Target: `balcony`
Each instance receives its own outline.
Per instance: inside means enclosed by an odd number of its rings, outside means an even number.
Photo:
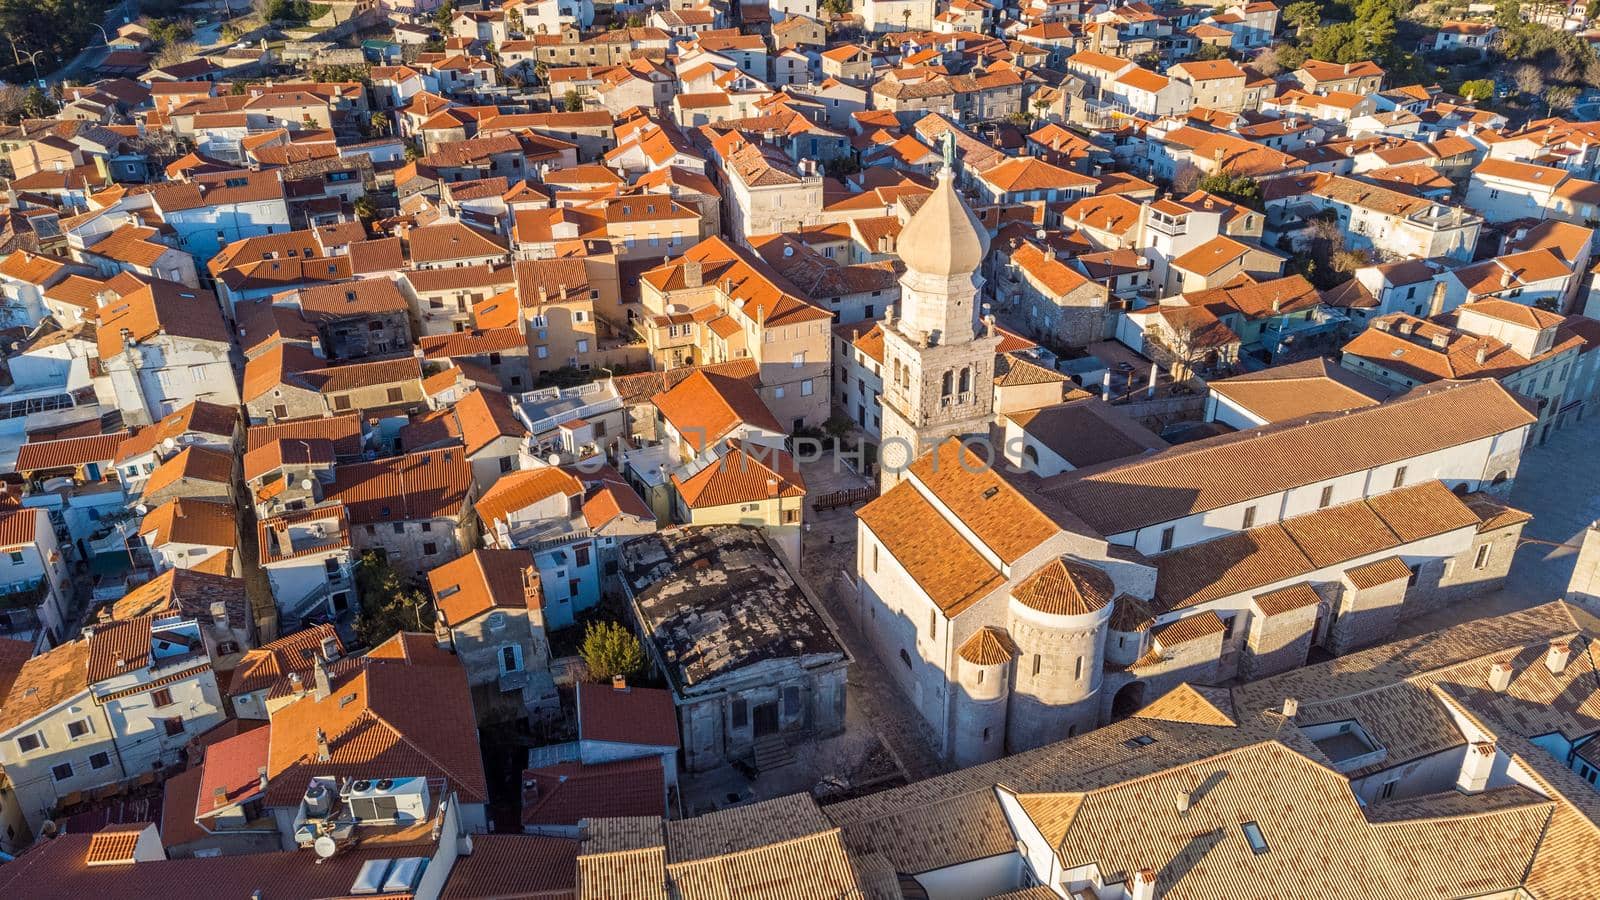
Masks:
[[[1437,231],[1449,228],[1457,228],[1482,221],[1479,217],[1463,209],[1441,205],[1432,205],[1426,209],[1409,215],[1407,220],[1430,230]]]

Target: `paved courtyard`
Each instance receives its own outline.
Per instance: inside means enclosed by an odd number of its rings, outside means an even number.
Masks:
[[[847,705],[861,712],[910,780],[919,780],[950,769],[935,753],[933,731],[915,714],[856,625],[852,608],[856,599],[841,574],[853,576],[855,567],[856,521],[854,508],[842,508],[820,512],[807,508],[802,570],[854,659],[848,673]],[[872,484],[829,455],[816,462],[803,464],[802,470],[811,499],[830,492],[864,487]]]
[[[1511,505],[1534,515],[1525,529],[1505,587],[1492,594],[1402,623],[1398,637],[1425,633],[1463,621],[1510,612],[1558,599],[1563,595],[1572,573],[1582,535],[1589,524],[1600,518],[1600,452],[1600,413],[1591,412],[1585,420],[1553,434],[1545,446],[1525,452],[1511,495]]]

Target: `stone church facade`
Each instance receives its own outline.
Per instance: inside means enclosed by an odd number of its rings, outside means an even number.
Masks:
[[[1492,589],[1502,583],[1526,517],[1503,503],[1533,416],[1495,382],[1455,382],[1413,392],[1387,404],[1155,451],[1137,448],[1125,458],[1044,478],[997,469],[958,439],[1002,433],[1005,414],[995,411],[997,330],[981,314],[979,269],[988,250],[988,235],[957,193],[947,168],[934,192],[902,229],[902,301],[884,324],[883,493],[859,511],[855,616],[907,699],[940,737],[940,752],[963,767],[1065,738],[1129,714],[1183,681],[1210,685],[1302,666],[1314,645],[1339,654],[1386,639],[1403,617]]]

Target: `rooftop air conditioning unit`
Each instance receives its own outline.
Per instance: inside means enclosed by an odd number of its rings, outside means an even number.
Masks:
[[[394,779],[360,780],[351,783],[345,796],[346,808],[363,824],[392,822],[403,824],[425,820],[429,813],[429,797],[426,777],[410,777]]]

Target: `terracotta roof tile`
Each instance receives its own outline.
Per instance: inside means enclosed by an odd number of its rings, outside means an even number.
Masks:
[[[542,601],[538,576],[530,553],[525,550],[474,549],[471,553],[429,571],[428,578],[437,606],[448,626],[457,626],[495,608],[527,609],[530,596],[537,603]]]
[[[19,448],[15,465],[16,471],[21,472],[81,466],[91,462],[108,463],[114,459],[122,442],[130,437],[131,432],[121,431],[114,433],[90,437],[70,438],[49,441],[24,443]]]
[[[1420,389],[1383,404],[1332,416],[1287,422],[1187,445],[1087,473],[1071,473],[1046,481],[1045,493],[1062,502],[1102,534],[1113,535],[1346,474],[1509,431],[1535,421],[1520,401],[1492,380],[1443,383]],[[1251,442],[1248,464],[1241,466],[1240,443]]]
[[[327,500],[342,502],[348,510],[351,524],[358,525],[459,517],[472,489],[471,467],[459,449],[446,448],[412,453],[381,460],[343,465],[336,469],[335,480],[325,493]]]
[[[232,548],[238,549],[238,521],[235,508],[228,504],[180,497],[167,501],[149,512],[139,526],[139,533],[150,547],[160,547],[170,543],[175,543]]]
[[[728,440],[729,448],[716,460],[685,480],[673,474],[672,481],[684,503],[692,509],[758,502],[777,497],[786,498],[803,497],[806,493],[804,478],[792,457],[786,451],[773,449],[736,440]]]
[[[1005,630],[995,626],[984,626],[976,631],[958,648],[957,653],[964,660],[977,666],[993,666],[1007,663],[1016,657],[1018,649]]]
[[[1015,587],[1013,593],[1017,600],[1037,611],[1053,615],[1068,616],[1088,615],[1102,609],[1113,599],[1114,587],[1110,577],[1100,568],[1075,561],[1056,559],[1048,563]]]
[[[518,470],[503,475],[489,487],[474,506],[481,520],[487,526],[507,518],[516,511],[558,494],[569,498],[582,497],[584,489],[578,479],[561,468],[547,466],[538,468]]]
[[[91,684],[145,668],[151,663],[151,629],[153,618],[144,617],[96,627],[88,641],[87,680]]]
[[[859,509],[858,516],[896,561],[947,616],[955,616],[1005,582],[1004,578],[922,495],[908,479]]]
[[[1321,603],[1321,598],[1309,583],[1302,582],[1261,594],[1252,598],[1253,605],[1260,610],[1261,614],[1270,617]]]

